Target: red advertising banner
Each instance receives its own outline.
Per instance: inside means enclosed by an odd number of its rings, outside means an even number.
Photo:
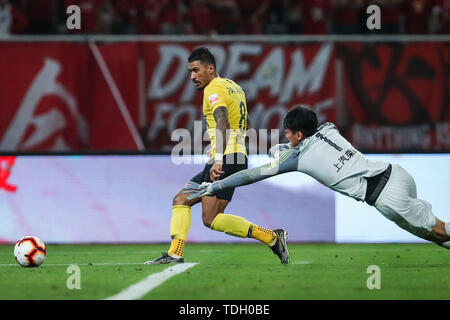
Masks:
[[[361,44],[352,43],[338,45],[336,54],[344,63],[344,103],[348,127],[348,135],[354,145],[364,150],[377,151],[417,151],[450,150],[450,47],[447,43],[431,43]]]
[[[56,151],[91,149],[95,150],[112,149],[136,149],[136,145],[119,109],[113,92],[87,44],[65,43],[0,43],[0,94],[1,98],[0,117],[0,151],[11,151],[58,150]],[[97,47],[108,68],[110,74],[118,88],[132,118],[137,123],[138,109],[138,81],[136,64],[138,55],[137,43],[105,44]]]
[[[270,129],[282,128],[282,120],[287,110],[295,104],[304,103],[311,105],[318,114],[320,122],[337,120],[336,92],[335,46],[329,43],[292,45],[280,45],[257,43],[228,43],[132,42],[94,45],[98,50],[98,55],[94,54],[91,43],[0,43],[0,151],[59,150],[137,150],[139,139],[149,151],[170,151],[176,141],[170,141],[174,129],[185,128],[192,132],[194,120],[202,120],[202,91],[197,91],[189,79],[186,60],[193,48],[205,45],[215,54],[219,76],[231,78],[245,89],[252,128]],[[349,43],[336,45],[337,55],[344,65],[342,107],[338,123],[347,130],[349,139],[359,148],[373,151],[450,150],[450,100],[449,93],[450,48],[447,43],[387,43]]]
[[[95,54],[91,44],[61,43],[0,43],[0,93],[2,97],[0,113],[0,150],[6,151],[67,150],[137,150],[139,140],[149,151],[169,151],[176,142],[171,140],[171,133],[178,128],[186,128],[192,132],[194,120],[202,120],[202,91],[197,92],[190,80],[187,70],[187,60],[190,53],[200,43],[128,42],[127,43],[95,45],[98,49],[99,54]],[[232,79],[241,85],[246,93],[249,113],[253,128],[281,129],[283,116],[291,106],[301,103],[310,104],[319,115],[319,121],[335,121],[335,89],[334,48],[332,44],[277,45],[235,43],[221,44],[204,44],[216,55],[218,75]],[[124,112],[130,115],[128,123]]]
[[[273,45],[257,43],[220,43],[208,44],[171,42],[173,43],[143,43],[143,56],[145,60],[147,111],[146,121],[149,125],[145,138],[148,149],[171,149],[171,133],[177,128],[186,128],[192,131],[193,121],[202,119],[202,103],[203,91],[197,91],[190,80],[188,72],[188,56],[193,49],[200,46],[207,46],[216,57],[216,69],[219,76],[231,79],[238,83],[245,90],[251,126],[256,129],[283,129],[282,121],[288,109],[297,104],[309,104],[318,113],[319,122],[336,120],[335,88],[335,50],[332,44]],[[280,130],[281,136],[284,136],[284,130]]]

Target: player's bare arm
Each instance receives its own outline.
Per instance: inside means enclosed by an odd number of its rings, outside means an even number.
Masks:
[[[212,181],[215,181],[219,179],[220,175],[224,173],[222,170],[223,160],[221,160],[226,148],[228,142],[230,125],[228,119],[228,112],[226,107],[222,106],[216,109],[213,114],[216,122],[216,158],[213,166],[210,171],[210,176]]]

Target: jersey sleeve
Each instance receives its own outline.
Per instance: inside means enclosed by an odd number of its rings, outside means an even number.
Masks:
[[[213,114],[218,107],[224,106],[222,107],[228,107],[228,94],[226,90],[227,89],[223,87],[218,85],[212,84],[212,85],[205,88],[205,92],[204,92],[206,100],[206,101],[209,105]]]
[[[281,152],[280,157],[260,166],[253,168],[239,171],[222,180],[218,180],[211,184],[211,191],[212,195],[216,195],[219,192],[224,189],[237,187],[246,185],[281,174],[289,172],[297,171],[299,151],[298,148],[293,148]]]

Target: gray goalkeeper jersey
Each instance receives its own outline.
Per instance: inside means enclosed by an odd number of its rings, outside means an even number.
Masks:
[[[388,162],[374,160],[370,159],[354,148],[339,132],[333,123],[327,122],[318,128],[316,134],[303,140],[299,145],[293,148],[298,150],[297,170],[313,177],[323,184],[340,193],[362,201],[364,200],[367,186],[367,182],[366,177],[372,177],[386,170],[389,164]]]
[[[341,136],[334,124],[327,122],[318,128],[315,134],[305,139],[296,147],[285,149],[280,152],[279,158],[261,166],[238,172],[222,180],[217,181],[209,187],[212,192],[224,189],[245,185],[268,178],[271,176],[288,172],[297,171],[304,173],[314,178],[331,189],[360,201],[364,201],[367,187],[367,178],[379,174],[388,168],[388,162],[369,159],[351,145],[345,138]]]

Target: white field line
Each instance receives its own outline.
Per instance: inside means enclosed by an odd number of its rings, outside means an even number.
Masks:
[[[148,277],[131,286],[127,288],[121,292],[115,295],[105,299],[106,300],[133,300],[142,298],[146,294],[163,283],[170,278],[185,271],[199,263],[183,263],[168,268],[158,273],[149,275]]]
[[[300,260],[298,261],[294,261],[290,263],[292,264],[301,265],[305,265],[312,264],[312,262],[310,261],[304,260]]]

